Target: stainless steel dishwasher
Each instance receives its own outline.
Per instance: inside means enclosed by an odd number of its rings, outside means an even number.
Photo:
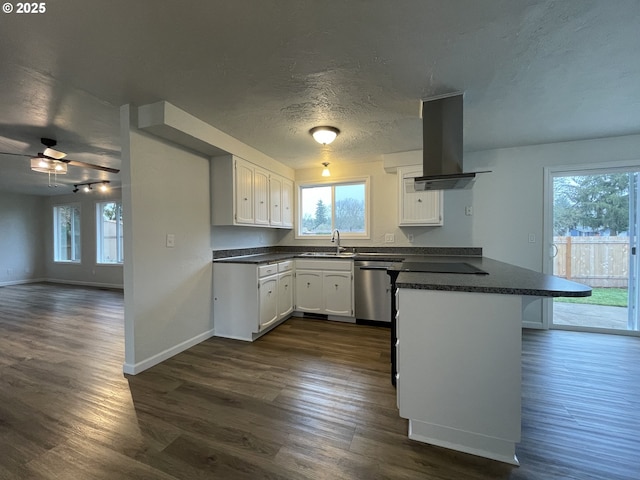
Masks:
[[[390,278],[386,272],[387,268],[393,264],[393,261],[373,260],[355,260],[354,265],[355,315],[357,320],[382,322],[391,323],[391,287]]]

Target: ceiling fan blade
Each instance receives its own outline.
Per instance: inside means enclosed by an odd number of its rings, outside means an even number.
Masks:
[[[59,160],[70,165],[75,166],[89,168],[103,171],[111,173],[119,173],[120,170],[118,169],[102,166],[97,165],[83,162],[70,160]]]
[[[66,153],[59,151],[56,150],[52,148],[46,148],[43,153],[44,156],[57,160],[60,160],[66,157]]]
[[[6,155],[19,156],[29,158],[35,157],[32,155],[22,154],[6,152],[0,152],[0,155]]]

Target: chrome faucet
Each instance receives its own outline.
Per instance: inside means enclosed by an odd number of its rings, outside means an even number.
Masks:
[[[342,251],[346,250],[345,248],[340,246],[340,233],[338,229],[335,229],[334,231],[333,229],[331,241],[332,243],[336,243],[336,254],[339,255]]]

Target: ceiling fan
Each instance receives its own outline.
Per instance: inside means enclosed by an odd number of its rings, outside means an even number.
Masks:
[[[111,173],[119,173],[119,169],[72,160],[66,158],[66,153],[53,149],[57,144],[56,140],[48,138],[41,138],[41,143],[46,147],[43,152],[39,152],[35,155],[6,152],[0,152],[0,154],[26,157],[31,159],[31,169],[38,172],[47,173],[63,174],[67,172],[67,165],[89,168],[103,171]]]

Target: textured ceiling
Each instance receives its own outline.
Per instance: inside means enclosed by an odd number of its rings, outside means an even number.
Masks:
[[[295,169],[320,165],[319,150],[307,131],[320,123],[336,126],[343,132],[331,147],[331,162],[360,162],[380,159],[381,154],[422,148],[418,99],[453,91],[465,91],[464,145],[466,151],[618,135],[640,133],[640,5],[639,1],[427,0],[311,0],[218,0],[185,2],[150,0],[58,0],[46,3],[46,14],[1,14],[0,25],[0,151],[37,153],[41,136],[55,137],[71,159],[119,167],[118,106],[128,103],[140,105],[164,99]],[[1,155],[0,189],[42,194],[68,193],[69,188],[47,189],[46,175],[30,173],[27,159]],[[119,180],[119,176],[72,167],[61,183],[70,184],[93,179]]]

